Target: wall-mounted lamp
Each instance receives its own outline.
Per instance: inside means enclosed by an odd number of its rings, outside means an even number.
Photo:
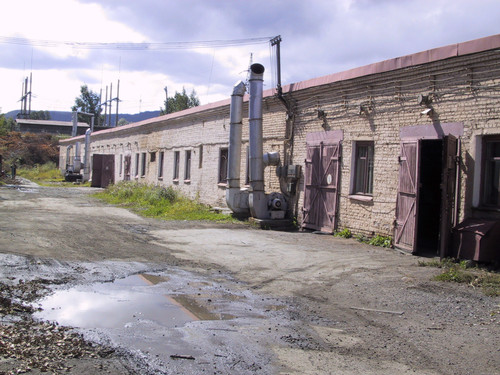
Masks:
[[[421,115],[425,115],[432,116],[433,112],[433,109],[431,108],[427,108],[421,112]]]
[[[318,119],[322,119],[323,121],[321,126],[326,130],[327,126],[327,116],[325,111],[323,110],[318,109],[317,112]]]
[[[431,107],[432,99],[432,94],[426,95],[420,94],[417,98],[417,102],[419,106],[426,107],[421,113],[421,115],[425,115],[432,116],[433,114],[433,108]]]
[[[371,112],[372,111],[372,107],[368,105],[360,105],[359,108],[359,115],[364,115],[368,116]]]
[[[417,99],[417,101],[418,105],[423,106],[429,106],[432,102],[432,97],[429,95],[424,95],[420,94]]]

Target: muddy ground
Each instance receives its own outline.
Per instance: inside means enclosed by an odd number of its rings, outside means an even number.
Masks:
[[[91,197],[92,188],[63,188],[41,187],[26,182],[21,186],[0,187],[0,374],[22,373],[191,374],[485,374],[500,374],[500,298],[487,296],[471,286],[431,281],[438,269],[417,266],[421,258],[326,235],[264,231],[241,225],[221,225],[187,222],[166,222],[142,218],[123,208],[113,207]],[[108,326],[90,321],[93,313],[83,314],[84,323],[73,324],[76,328],[46,320],[45,312],[58,312],[59,308],[43,309],[46,299],[64,292],[94,293],[96,298],[120,285],[129,291],[172,299],[186,314],[173,325],[161,322],[172,311],[152,311],[158,319],[133,313],[123,325],[118,314],[108,313],[106,317],[116,324]],[[149,283],[132,282],[131,275],[138,275]],[[70,300],[69,305],[79,305],[78,300]]]

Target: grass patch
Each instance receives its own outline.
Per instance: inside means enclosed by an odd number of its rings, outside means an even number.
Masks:
[[[64,181],[63,176],[60,171],[55,164],[50,162],[46,164],[40,165],[36,165],[33,167],[21,167],[17,169],[17,175],[38,183],[39,182]]]
[[[163,187],[126,181],[111,185],[103,191],[93,195],[111,204],[126,206],[143,216],[156,218],[166,220],[190,220],[210,221],[222,223],[235,223],[241,221],[231,216],[215,212],[207,205],[202,204],[196,200],[188,199],[172,187]]]
[[[442,272],[433,278],[438,281],[453,282],[467,284],[473,287],[481,288],[484,293],[489,296],[500,296],[500,273],[478,265],[473,262],[464,260],[460,261],[448,258],[442,260],[420,261],[417,264],[422,267],[434,267],[442,269]]]
[[[64,177],[60,170],[55,163],[50,162],[42,165],[36,165],[33,167],[21,167],[17,169],[17,176],[25,178],[40,185],[45,186],[60,186],[64,187],[85,186],[89,187],[91,182],[88,182],[77,184],[70,182],[65,181]]]

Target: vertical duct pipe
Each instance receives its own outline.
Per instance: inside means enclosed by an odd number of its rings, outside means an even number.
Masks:
[[[78,114],[77,111],[73,111],[72,114],[72,132],[71,136],[74,137],[77,135],[78,118]]]
[[[90,160],[89,162],[90,157],[89,153],[90,139],[91,129],[87,129],[85,136],[84,157],[84,162],[83,160],[84,165],[83,182],[88,181],[90,177]],[[93,121],[93,116],[92,118],[92,123]]]
[[[250,171],[249,181],[250,185],[249,204],[251,214],[254,218],[261,219],[265,219],[269,218],[269,213],[264,188],[263,140],[262,109],[263,87],[263,76],[265,69],[263,65],[256,63],[251,65],[249,82],[250,86],[249,109],[249,149]]]
[[[72,145],[68,145],[66,151],[66,170],[68,170],[71,164],[70,155],[71,150],[73,146]]]
[[[243,82],[240,81],[235,84],[231,97],[230,110],[230,130],[229,141],[227,175],[227,181],[228,187],[226,191],[226,202],[229,208],[235,213],[248,213],[248,198],[247,193],[240,190],[241,147],[242,135],[242,116],[243,98],[246,88]]]
[[[74,168],[74,172],[78,174],[80,173],[81,167],[80,148],[80,142],[76,142],[75,145],[75,152],[73,164]]]

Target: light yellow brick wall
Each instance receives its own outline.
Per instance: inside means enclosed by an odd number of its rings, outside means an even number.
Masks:
[[[264,152],[279,151],[283,161],[286,147],[291,154],[290,164],[304,165],[306,150],[305,138],[308,133],[329,130],[343,130],[343,136],[337,225],[339,229],[348,228],[354,233],[392,235],[398,185],[400,129],[408,126],[453,123],[463,123],[460,193],[460,219],[472,215],[472,200],[479,183],[474,183],[475,153],[477,138],[485,134],[500,134],[500,54],[497,50],[453,58],[419,66],[366,76],[294,92],[287,97],[295,105],[292,134],[287,133],[285,108],[276,97],[266,97],[263,104]],[[229,129],[229,106],[223,106],[170,120],[161,120],[131,129],[101,135],[97,133],[92,136],[92,153],[116,154],[115,181],[123,179],[119,174],[119,154],[132,153],[132,172],[135,171],[135,152],[148,152],[147,174],[137,179],[141,182],[175,186],[185,194],[193,198],[198,197],[202,202],[215,206],[225,206],[225,188],[217,183],[220,148],[228,147]],[[353,143],[360,140],[372,140],[375,147],[373,197],[372,202],[362,202],[349,197],[351,176]],[[248,108],[246,102],[244,108],[241,180],[243,185],[246,175],[246,157],[248,142]],[[421,115],[423,108],[417,104],[418,94],[433,94],[433,116]],[[279,191],[279,183],[273,168],[265,168],[266,191]],[[186,150],[191,150],[191,181],[187,183],[183,181]],[[174,151],[180,151],[179,182],[172,182]],[[299,185],[297,212],[299,223],[302,217],[303,193],[303,180]],[[163,180],[158,179],[158,151],[165,151]],[[70,140],[61,142],[61,166],[65,165],[66,145],[75,142]],[[372,107],[369,115],[359,115],[360,105]],[[156,162],[150,163],[150,152],[156,152]],[[318,118],[318,109],[325,112],[326,119]],[[200,168],[200,151],[203,160]]]

